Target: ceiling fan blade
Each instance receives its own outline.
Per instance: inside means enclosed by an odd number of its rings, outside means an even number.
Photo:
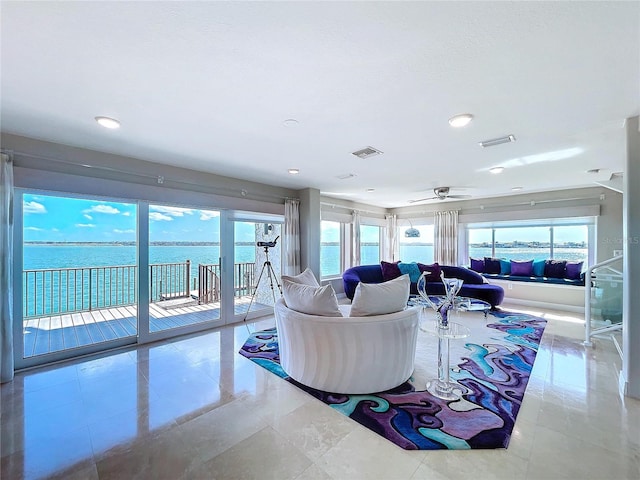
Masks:
[[[428,197],[430,198],[426,198],[411,200],[409,200],[408,203],[413,204],[413,203],[417,203],[430,200],[440,198],[438,197]]]
[[[471,198],[471,195],[447,195],[447,196],[443,198],[461,199],[470,198]]]

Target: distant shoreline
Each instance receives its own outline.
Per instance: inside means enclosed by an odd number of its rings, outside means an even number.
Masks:
[[[23,245],[52,246],[136,246],[137,242],[58,242],[35,241],[25,241]],[[152,242],[154,241],[148,243],[152,246],[220,246],[220,242],[176,242],[160,241]],[[255,242],[236,242],[236,245],[255,245]]]

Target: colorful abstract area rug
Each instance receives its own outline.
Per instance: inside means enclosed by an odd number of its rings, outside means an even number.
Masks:
[[[450,378],[462,386],[463,394],[460,400],[444,400],[434,396],[425,390],[426,378],[437,376],[437,340],[424,332],[419,333],[415,372],[411,379],[398,387],[382,393],[347,395],[320,391],[300,384],[288,376],[279,363],[277,330],[273,329],[253,333],[242,347],[239,353],[317,398],[332,408],[356,421],[404,449],[417,450],[507,448],[546,324],[545,320],[525,314],[505,312],[492,312],[487,322],[480,313],[464,320],[465,325],[472,324],[470,337],[464,340],[452,341],[450,350],[451,362]]]

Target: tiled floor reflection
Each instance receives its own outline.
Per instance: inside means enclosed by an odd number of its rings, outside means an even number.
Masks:
[[[549,321],[508,450],[406,452],[237,354],[248,333],[247,326],[241,325],[20,373],[13,382],[1,386],[1,478],[122,479],[248,479],[252,478],[305,479],[466,479],[636,479],[640,478],[640,402],[621,398],[616,391],[620,359],[610,339],[598,339],[591,350],[582,346],[583,323],[576,315],[529,309]],[[273,318],[261,321],[251,330],[271,327]]]

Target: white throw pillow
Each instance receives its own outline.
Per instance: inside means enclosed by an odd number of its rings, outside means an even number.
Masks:
[[[338,307],[338,301],[335,292],[330,284],[320,287],[302,284],[287,280],[283,280],[283,294],[285,302],[288,308],[303,313],[311,315],[341,317],[342,315]]]
[[[281,277],[282,281],[287,280],[296,283],[300,284],[313,286],[317,287],[320,286],[316,278],[310,268],[307,267],[303,272],[296,276],[292,276],[282,275]]]
[[[410,290],[410,276],[406,274],[386,282],[375,284],[359,283],[356,288],[352,304],[350,315],[352,317],[357,317],[388,314],[400,311],[406,308]]]

